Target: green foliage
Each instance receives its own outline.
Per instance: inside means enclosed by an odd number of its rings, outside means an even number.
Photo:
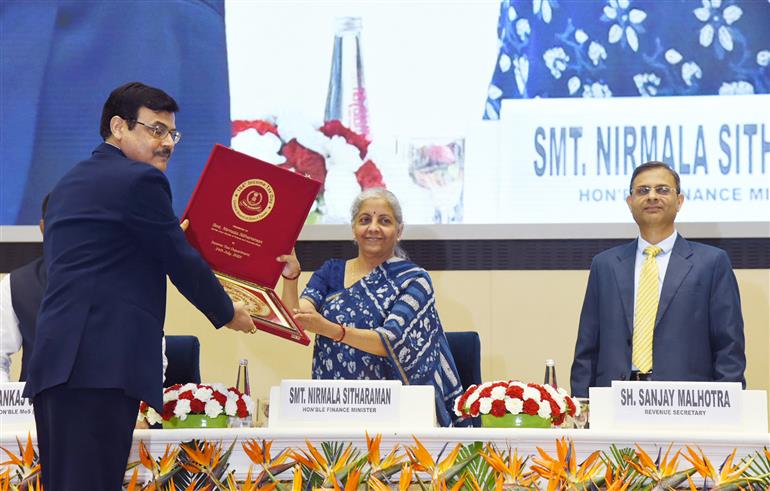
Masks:
[[[473,442],[463,447],[460,452],[458,458],[461,461],[467,461],[465,472],[472,475],[475,478],[481,489],[488,490],[494,489],[495,481],[495,473],[491,466],[481,457],[480,453],[484,447],[483,442]],[[463,485],[462,489],[466,491],[475,491],[470,482],[467,480]]]

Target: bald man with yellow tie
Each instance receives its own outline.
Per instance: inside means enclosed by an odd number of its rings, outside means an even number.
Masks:
[[[573,396],[586,397],[591,386],[609,386],[612,380],[652,380],[737,381],[745,384],[745,339],[738,286],[727,254],[722,249],[686,240],[675,230],[674,221],[684,201],[678,174],[665,163],[653,161],[640,165],[633,172],[627,203],[639,228],[639,238],[631,242],[600,253],[593,260],[582,310],[571,375],[571,387]]]

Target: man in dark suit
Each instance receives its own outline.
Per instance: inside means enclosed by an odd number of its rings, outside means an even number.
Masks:
[[[37,317],[38,312],[46,282],[46,273],[42,256],[12,271],[0,281],[0,382],[6,382],[10,380],[9,373],[11,361],[10,357],[23,347],[21,364],[20,381],[26,380],[27,365],[31,356]],[[44,233],[44,218],[49,197],[47,194],[43,199],[39,224],[40,232]]]
[[[675,231],[674,220],[684,200],[678,174],[663,162],[648,162],[634,169],[627,203],[638,226],[640,235],[636,241],[601,252],[593,260],[582,310],[571,375],[571,388],[574,396],[586,397],[590,386],[609,386],[612,380],[650,380],[737,381],[745,384],[745,344],[738,286],[727,254],[718,248],[686,240]]]
[[[134,82],[115,88],[103,106],[100,132],[104,140],[89,158],[71,169],[51,192],[46,218],[43,255],[49,279],[38,317],[36,336],[24,396],[33,398],[44,488],[57,491],[93,489],[108,491],[121,489],[140,399],[158,409],[162,409],[162,381],[161,350],[147,347],[160,346],[165,312],[166,276],[218,328],[222,326],[245,332],[255,331],[244,305],[232,303],[203,259],[187,242],[172,209],[170,189],[164,171],[180,135],[175,126],[176,101],[161,90]]]

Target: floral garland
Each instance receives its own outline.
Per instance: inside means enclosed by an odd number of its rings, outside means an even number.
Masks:
[[[204,415],[214,419],[223,414],[232,417],[247,418],[254,410],[254,403],[250,396],[243,394],[234,387],[227,388],[222,384],[200,384],[188,383],[186,384],[176,384],[164,390],[162,415],[145,402],[141,402],[139,410],[139,419],[145,421],[151,425],[167,421],[174,417],[184,420],[190,415]]]
[[[313,210],[316,216],[323,216],[326,223],[347,221],[347,214],[351,201],[361,191],[373,187],[386,188],[382,174],[369,153],[370,142],[363,136],[354,132],[337,120],[327,121],[318,128],[303,120],[287,117],[268,117],[263,119],[249,120],[236,120],[232,122],[232,147],[262,160],[307,176],[322,183],[322,188]]]
[[[489,414],[497,417],[501,417],[508,413],[515,415],[525,414],[551,420],[554,427],[562,424],[567,416],[576,417],[581,410],[570,395],[563,389],[550,386],[531,383],[526,384],[519,381],[493,381],[471,386],[460,396],[455,401],[454,413],[458,416],[465,418],[477,417],[481,415]]]

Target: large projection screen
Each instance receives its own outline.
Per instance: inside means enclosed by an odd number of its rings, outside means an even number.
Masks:
[[[409,239],[611,238],[633,236],[636,231],[625,201],[633,168],[648,160],[662,160],[681,174],[685,203],[678,217],[680,231],[696,237],[770,237],[770,2],[717,0],[674,2],[618,0],[435,1],[224,1],[224,11],[231,131],[231,147],[324,181],[324,189],[300,239],[340,240],[349,238],[349,205],[362,186],[383,183],[401,199]],[[34,226],[5,219],[0,232],[2,241],[38,240]],[[339,131],[321,131],[326,120],[337,119],[371,142],[362,149]],[[186,187],[179,191],[172,175],[175,206],[181,209],[190,195]],[[205,69],[205,60],[189,60]]]

